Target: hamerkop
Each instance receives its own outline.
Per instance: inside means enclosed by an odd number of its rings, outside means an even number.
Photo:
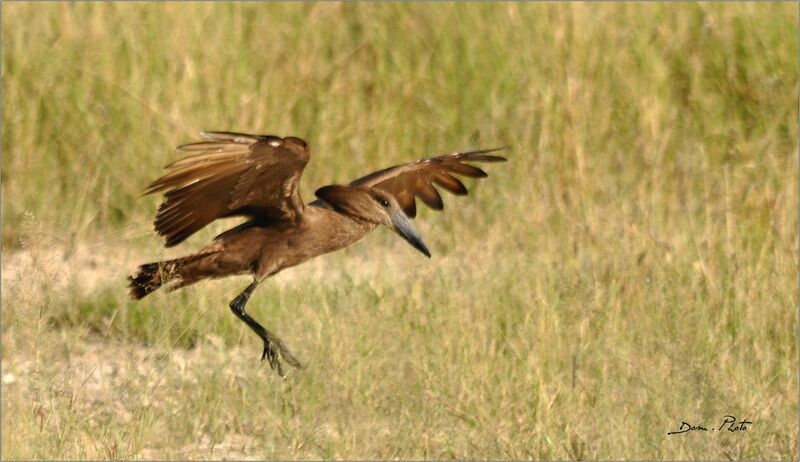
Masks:
[[[434,184],[458,195],[467,195],[467,189],[453,174],[476,178],[488,176],[483,170],[463,162],[499,162],[507,159],[489,154],[502,148],[448,154],[386,168],[358,179],[347,185],[329,185],[316,190],[317,200],[306,205],[301,198],[298,186],[303,170],[311,156],[306,142],[299,138],[220,132],[202,132],[207,141],[179,146],[176,150],[192,154],[167,165],[168,173],[154,181],[144,194],[163,192],[166,200],[159,206],[155,221],[155,231],[166,238],[166,247],[175,246],[216,219],[234,216],[246,216],[249,220],[217,236],[210,244],[193,254],[182,258],[141,265],[135,275],[129,278],[131,297],[139,300],[165,284],[171,291],[208,278],[250,274],[255,280],[228,304],[234,314],[245,323],[264,341],[262,360],[267,358],[272,369],[284,377],[279,356],[294,367],[302,367],[282,341],[245,312],[246,302],[261,282],[283,270],[300,264],[310,259],[351,245],[382,224],[392,230],[426,256],[432,256],[408,219],[416,216],[415,196],[434,210],[442,210],[443,202]]]

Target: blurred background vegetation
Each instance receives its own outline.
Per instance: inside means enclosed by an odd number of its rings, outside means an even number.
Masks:
[[[7,3],[2,5],[3,458],[276,458],[797,459],[797,226],[798,14],[794,4],[495,4]],[[124,278],[140,262],[188,253],[234,222],[218,223],[178,248],[165,251],[150,225],[159,197],[140,197],[144,187],[178,156],[171,147],[197,139],[202,128],[301,136],[314,150],[300,190],[309,201],[316,186],[348,180],[389,165],[458,149],[509,145],[509,163],[487,167],[491,178],[470,184],[470,198],[445,197],[445,212],[422,211],[416,223],[435,256],[426,262],[389,232],[378,232],[352,248],[288,271],[258,290],[252,308],[309,366],[281,381],[258,363],[259,341],[228,312],[227,303],[248,282],[243,279],[205,283],[138,303],[128,302]],[[747,433],[665,436],[683,421],[717,427],[726,413],[755,422]]]

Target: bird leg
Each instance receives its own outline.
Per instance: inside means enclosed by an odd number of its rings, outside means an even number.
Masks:
[[[261,360],[268,359],[271,369],[276,370],[281,377],[285,377],[281,365],[279,358],[279,354],[291,365],[297,368],[302,368],[301,364],[289,351],[283,342],[276,336],[270,332],[254,319],[246,313],[245,306],[253,292],[258,285],[258,281],[254,281],[240,294],[230,302],[230,308],[237,317],[248,325],[264,342],[264,348]]]

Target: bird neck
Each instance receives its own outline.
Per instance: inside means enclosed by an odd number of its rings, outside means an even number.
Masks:
[[[307,215],[309,230],[323,249],[324,253],[349,246],[359,240],[377,227],[375,223],[347,214],[339,212],[329,208],[315,207],[306,208],[313,215]]]

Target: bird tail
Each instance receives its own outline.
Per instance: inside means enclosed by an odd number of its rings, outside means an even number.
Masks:
[[[139,267],[134,275],[128,277],[131,298],[136,300],[141,299],[168,283],[175,281],[179,281],[176,287],[171,286],[167,289],[173,289],[193,283],[200,279],[192,278],[188,278],[184,270],[192,263],[209,256],[216,252],[206,252],[181,258],[158,262],[144,264]]]
[[[149,263],[141,265],[133,276],[128,277],[131,298],[137,300],[143,298],[171,280],[178,277],[177,271],[181,259],[168,261]]]

